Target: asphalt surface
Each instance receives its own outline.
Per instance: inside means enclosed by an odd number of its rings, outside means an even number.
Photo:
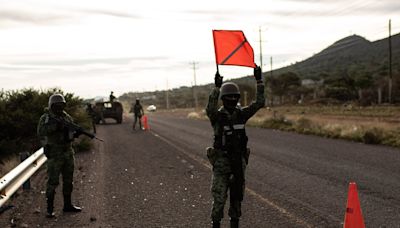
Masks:
[[[150,131],[131,131],[132,118],[127,117],[122,125],[116,124],[98,125],[98,137],[103,138],[105,143],[96,142],[93,151],[76,154],[75,190],[73,194],[74,201],[84,207],[83,213],[75,214],[62,213],[61,185],[59,188],[56,203],[57,219],[51,220],[44,218],[45,205],[43,192],[45,187],[45,174],[42,170],[33,179],[33,189],[29,192],[24,192],[10,202],[16,206],[0,215],[0,227],[10,226],[11,221],[18,227],[210,227],[210,210],[212,201],[210,192],[211,170],[205,155],[205,148],[212,143],[212,129],[209,122],[188,119],[183,115],[175,115],[171,113],[150,113],[149,118]],[[251,154],[246,176],[246,191],[242,211],[241,227],[342,227],[346,205],[348,185],[351,180],[357,183],[364,219],[367,227],[400,227],[400,150],[387,147],[366,145],[344,141],[257,128],[247,128]],[[227,211],[222,226],[228,227]]]

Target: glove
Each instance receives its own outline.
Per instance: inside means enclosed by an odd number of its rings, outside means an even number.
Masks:
[[[261,81],[262,79],[262,72],[260,67],[258,66],[257,65],[254,69],[254,76],[257,81]]]
[[[218,71],[217,71],[215,75],[214,82],[215,80],[215,86],[218,88],[222,87],[221,86],[223,81],[223,77],[221,77]]]
[[[83,131],[78,131],[80,130],[76,131],[75,131],[73,135],[73,138],[77,138],[84,133],[81,132]]]

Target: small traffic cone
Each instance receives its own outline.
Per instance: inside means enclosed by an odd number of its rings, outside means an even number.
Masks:
[[[348,196],[347,204],[344,223],[344,228],[365,228],[364,220],[363,218],[359,200],[356,183],[352,181],[349,185]]]
[[[150,130],[150,128],[148,124],[148,119],[147,115],[144,115],[142,118],[144,130]]]

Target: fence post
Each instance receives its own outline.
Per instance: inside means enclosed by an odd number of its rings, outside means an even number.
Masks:
[[[28,152],[21,152],[20,154],[20,158],[21,162],[22,162],[30,156],[30,153]],[[31,185],[30,184],[30,177],[28,180],[24,182],[22,186],[23,188],[23,190],[30,190]]]

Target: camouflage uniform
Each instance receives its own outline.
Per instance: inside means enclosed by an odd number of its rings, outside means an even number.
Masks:
[[[109,97],[109,100],[112,104],[116,98],[113,94],[113,93],[112,91]]]
[[[213,205],[211,215],[212,220],[219,222],[223,217],[224,206],[227,198],[228,189],[230,194],[230,201],[229,216],[237,220],[241,215],[241,202],[243,198],[245,186],[245,171],[250,151],[247,148],[247,137],[245,131],[245,124],[249,118],[253,116],[259,109],[263,107],[265,102],[264,91],[264,85],[261,80],[257,85],[257,96],[256,101],[249,106],[242,108],[237,106],[231,114],[222,106],[218,110],[218,101],[220,89],[216,87],[211,92],[206,110],[208,116],[214,130],[214,148],[208,148],[207,155],[213,167],[212,186]]]
[[[47,110],[45,114],[42,115],[39,121],[37,131],[45,150],[45,154],[48,159],[47,162],[47,169],[48,179],[46,193],[49,209],[52,213],[55,193],[55,190],[59,183],[59,176],[62,175],[63,185],[64,208],[71,205],[71,195],[73,188],[74,158],[74,152],[72,146],[72,142],[74,137],[73,133],[59,124],[50,117],[55,117],[55,115],[51,110]],[[73,122],[72,117],[64,111],[62,115],[56,117],[69,122]]]
[[[139,121],[139,129],[142,129],[142,124],[141,119],[144,113],[142,105],[137,100],[135,104],[132,106],[131,111],[132,112],[134,113],[134,118],[133,129],[135,129],[137,121]]]
[[[96,113],[93,108],[91,104],[89,102],[86,107],[86,112],[91,120],[92,124],[93,132],[96,133]]]

